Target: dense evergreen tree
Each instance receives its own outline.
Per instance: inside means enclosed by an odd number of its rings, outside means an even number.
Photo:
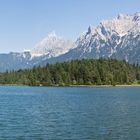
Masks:
[[[32,69],[13,71],[2,73],[0,75],[0,84],[18,84],[34,86],[41,85],[47,86],[54,85],[106,85],[127,84],[140,83],[140,69],[139,65],[131,65],[124,61],[120,61],[112,59],[107,59],[109,60],[103,59],[102,58],[98,60],[91,59],[81,60],[74,60],[67,62],[52,64],[48,64],[44,67],[39,66]]]

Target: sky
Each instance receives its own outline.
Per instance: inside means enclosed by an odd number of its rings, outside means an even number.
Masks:
[[[29,50],[35,47],[35,45],[41,41],[42,39],[46,37],[49,32],[55,31],[57,35],[69,39],[76,40],[82,32],[86,31],[90,24],[92,26],[97,26],[102,20],[106,19],[110,19],[116,16],[120,13],[128,14],[132,14],[136,12],[140,12],[140,0],[136,0],[132,1],[128,0],[0,0],[0,53],[17,52],[21,52],[25,50],[23,49]]]

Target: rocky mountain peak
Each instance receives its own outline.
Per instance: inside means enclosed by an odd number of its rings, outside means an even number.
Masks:
[[[55,57],[56,57],[63,54],[67,52],[71,49],[75,47],[75,45],[72,41],[68,40],[65,39],[56,35],[55,32],[51,32],[53,33],[48,34],[46,38],[45,38],[34,47],[31,51],[32,58],[33,57],[45,56],[44,55],[48,58]]]

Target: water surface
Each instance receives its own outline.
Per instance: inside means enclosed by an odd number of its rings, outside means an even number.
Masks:
[[[0,139],[11,140],[27,140],[82,140],[134,140],[140,138],[140,87],[121,87],[99,88],[73,87],[0,87]]]

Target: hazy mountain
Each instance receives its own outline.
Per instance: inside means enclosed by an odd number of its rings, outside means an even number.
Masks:
[[[10,70],[17,69],[32,67],[33,66],[29,64],[29,63],[31,56],[30,52],[16,53],[12,52],[8,54],[0,54],[0,71]]]

